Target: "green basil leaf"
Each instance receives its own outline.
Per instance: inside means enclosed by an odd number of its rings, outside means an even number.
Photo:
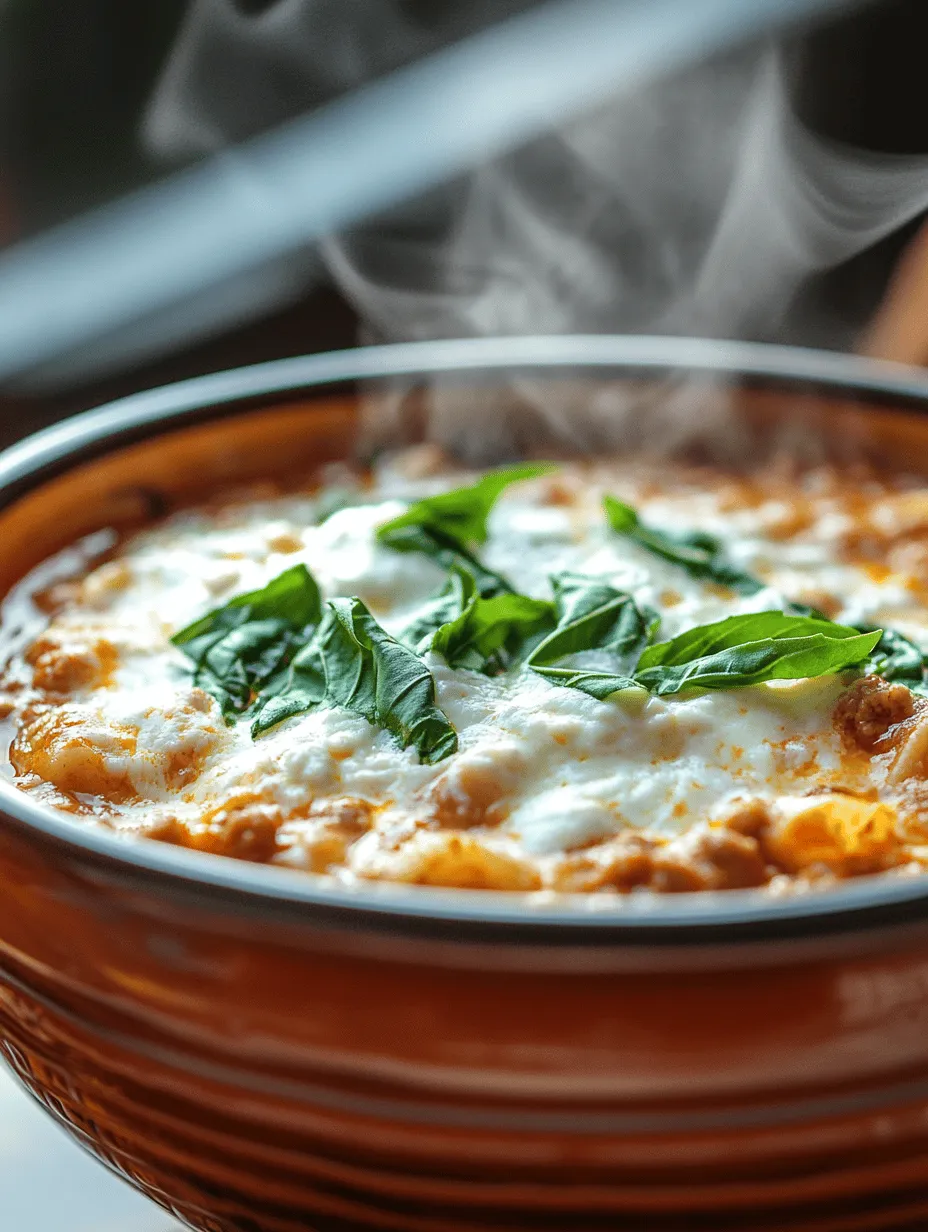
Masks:
[[[830,633],[834,636],[847,638],[858,634],[858,630],[834,624],[827,619],[771,610],[758,613],[741,614],[708,624],[696,626],[670,640],[652,645],[642,653],[638,666],[639,670],[656,666],[676,666],[685,664],[697,658],[723,650],[736,648],[759,640]]]
[[[318,623],[321,617],[321,598],[317,584],[304,564],[299,564],[284,571],[263,588],[237,596],[175,634],[171,640],[174,645],[181,647],[192,640],[212,631],[221,618],[228,624],[228,614],[246,609],[247,613],[241,620],[278,619],[296,631]]]
[[[902,683],[915,692],[928,693],[928,662],[924,653],[917,644],[896,630],[884,629],[863,670],[867,673],[878,675],[889,681]],[[861,632],[871,632],[873,627],[861,626]]]
[[[553,623],[553,603],[518,594],[501,594],[486,599],[473,592],[466,607],[455,619],[444,624],[433,634],[430,649],[442,655],[452,668],[465,668],[490,674],[505,669],[533,637]]]
[[[714,582],[746,595],[756,593],[766,586],[761,580],[735,567],[727,558],[724,546],[717,538],[704,532],[692,532],[676,535],[647,526],[632,507],[607,494],[602,503],[608,521],[613,530],[630,538],[640,546],[685,569],[695,578]]]
[[[379,528],[378,535],[383,541],[390,542],[395,532],[408,527],[427,527],[453,539],[461,546],[485,543],[487,535],[487,519],[498,497],[510,484],[540,476],[555,468],[549,463],[528,463],[490,471],[482,476],[474,485],[459,488],[414,502],[404,513]]]
[[[326,697],[326,680],[321,648],[321,639],[326,621],[332,618],[331,613],[327,613],[314,638],[300,649],[287,668],[270,679],[261,690],[261,694],[252,709],[253,719],[251,730],[252,737],[257,737],[287,719],[308,711],[322,704]]]
[[[633,675],[640,656],[656,631],[660,619],[649,609],[639,609],[631,596],[598,579],[575,574],[566,573],[551,579],[554,590],[557,626],[533,651],[527,661],[529,668],[557,684],[578,689],[602,700],[617,691],[636,686]],[[567,657],[592,650],[607,651],[614,660],[613,671],[597,670],[560,665]]]
[[[331,599],[329,606],[336,619],[326,621],[320,634],[319,647],[326,680],[326,702],[346,707],[389,731],[403,748],[414,747],[423,763],[434,764],[457,750],[457,735],[452,725],[435,703],[434,679],[419,657],[380,626],[360,599]]]
[[[320,596],[316,582],[303,564],[285,571],[263,588],[236,597],[174,635],[172,640],[193,663],[193,683],[208,692],[218,701],[227,723],[250,707],[257,694],[266,688],[271,680],[284,676],[292,659],[305,641],[304,629],[319,622],[321,614]]]
[[[803,679],[834,673],[864,663],[880,639],[881,630],[865,633],[821,619],[772,611],[741,615],[690,630],[669,641],[648,647],[641,656],[635,676],[637,682],[658,695],[671,695],[686,688],[729,689],[780,679]]]
[[[482,597],[513,592],[513,587],[503,576],[488,569],[461,543],[441,530],[425,526],[402,526],[386,535],[378,534],[382,541],[395,550],[405,552],[419,552],[428,556],[450,572],[455,569],[464,570],[472,576]]]
[[[472,573],[461,565],[454,564],[443,587],[419,609],[413,618],[400,633],[399,639],[421,655],[426,653],[431,645],[432,637],[441,626],[454,620],[462,614],[477,591]]]
[[[214,631],[184,644],[182,648],[194,664],[193,683],[216,698],[227,721],[248,708],[255,694],[265,682],[279,672],[295,652],[299,642],[293,630],[280,620],[244,621],[236,627],[226,627],[223,619]]]

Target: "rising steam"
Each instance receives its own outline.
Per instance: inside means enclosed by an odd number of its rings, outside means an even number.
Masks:
[[[655,332],[766,340],[810,336],[839,348],[852,346],[860,321],[795,319],[797,295],[808,280],[862,252],[928,208],[928,159],[869,154],[829,143],[806,129],[790,110],[778,49],[756,47],[723,57],[612,103],[363,230],[329,239],[322,252],[332,277],[357,308],[369,340],[570,332]],[[234,0],[197,0],[148,117],[147,138],[163,153],[188,154],[243,137],[252,126],[270,122],[282,94],[306,103],[385,69],[383,48],[398,47],[406,55],[427,51],[436,31],[411,22],[407,7],[392,0],[367,0],[355,7],[314,0],[279,0],[251,19]],[[471,454],[507,452],[542,425],[548,434],[592,446],[627,428],[628,393],[608,391],[594,400],[567,389],[543,391],[524,381],[488,406],[475,433],[472,403],[464,415],[459,392],[434,390],[426,401],[401,389],[377,400],[378,423],[394,432],[411,414],[433,437]],[[691,395],[682,390],[648,415],[655,435],[662,440],[692,417]],[[230,65],[235,67],[236,89],[229,90]]]

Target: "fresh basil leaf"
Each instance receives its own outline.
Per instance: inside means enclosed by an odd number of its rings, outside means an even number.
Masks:
[[[513,483],[534,478],[549,472],[555,467],[549,463],[528,463],[490,471],[482,476],[474,485],[459,488],[414,502],[405,512],[379,528],[378,535],[381,540],[390,542],[396,531],[411,527],[426,527],[452,538],[461,546],[485,543],[487,536],[487,519],[499,495]]]
[[[632,507],[607,494],[603,501],[603,507],[608,521],[613,530],[630,538],[640,546],[685,569],[695,578],[714,582],[746,595],[757,593],[766,586],[761,580],[737,568],[728,560],[724,546],[717,538],[704,532],[692,532],[676,535],[645,525]]]
[[[193,683],[216,698],[227,721],[248,708],[255,694],[266,682],[283,668],[299,644],[297,636],[285,622],[278,620],[243,621],[235,628],[220,619],[214,631],[184,644],[182,648],[194,664]]]
[[[633,677],[638,660],[657,628],[658,616],[649,609],[639,609],[631,596],[598,579],[575,574],[565,573],[552,579],[558,625],[533,651],[526,662],[530,668],[557,684],[578,689],[602,700],[617,691],[636,686]],[[593,650],[607,651],[614,661],[614,671],[594,670],[561,665],[570,656]]]
[[[443,587],[418,612],[400,634],[400,640],[422,655],[428,650],[435,632],[442,626],[458,618],[465,610],[477,591],[477,586],[472,573],[460,564],[454,564]]]
[[[914,642],[896,630],[884,629],[863,670],[869,674],[879,675],[888,681],[903,683],[912,691],[928,694],[928,662],[924,653]],[[871,632],[873,627],[862,626],[860,632]]]
[[[513,592],[513,587],[503,576],[489,569],[473,554],[472,545],[485,542],[487,534],[487,518],[500,493],[512,483],[541,475],[553,469],[550,463],[521,465],[490,472],[473,485],[457,489],[415,502],[405,513],[381,526],[377,533],[379,540],[396,551],[419,552],[428,556],[448,570],[465,570],[472,576],[482,599]],[[443,609],[442,601],[448,597],[443,590],[432,600],[430,605],[436,614]],[[404,634],[404,640],[410,641],[410,634]]]
[[[770,611],[761,613],[740,615],[690,630],[669,641],[648,647],[640,658],[634,680],[656,694],[666,696],[686,688],[729,689],[780,679],[802,679],[835,673],[865,662],[881,637],[880,629],[866,633],[821,619]]]
[[[440,529],[424,526],[402,526],[385,536],[378,533],[383,542],[395,550],[405,552],[419,552],[429,556],[449,572],[457,568],[465,571],[472,576],[482,597],[513,592],[513,587],[503,576],[488,569],[460,542]]]
[[[320,634],[319,647],[326,683],[326,702],[348,708],[389,731],[403,748],[413,746],[424,764],[434,764],[457,750],[457,735],[452,725],[435,703],[434,678],[417,655],[385,631],[376,621],[360,599],[331,599],[329,606],[336,619],[326,621]]]
[[[451,668],[465,668],[490,674],[504,670],[534,636],[553,624],[553,603],[518,594],[501,594],[486,599],[473,592],[466,607],[455,619],[444,624],[433,634],[430,648],[443,656]]]
[[[218,701],[227,722],[248,709],[257,694],[266,689],[270,681],[285,675],[291,661],[305,641],[304,630],[318,622],[322,613],[318,586],[304,565],[299,565],[285,571],[263,588],[236,597],[174,635],[172,640],[193,663],[193,683],[208,692]]]
[[[833,635],[847,637],[856,636],[859,631],[845,626],[835,625],[827,620],[774,610],[757,613],[740,614],[707,624],[696,626],[670,640],[652,645],[643,652],[638,664],[639,670],[656,666],[679,666],[706,655],[752,643],[758,640],[822,634],[828,631]]]
[[[248,613],[242,620],[279,619],[296,631],[318,623],[321,617],[321,598],[317,584],[304,564],[299,564],[284,571],[261,589],[241,594],[175,634],[171,640],[174,645],[181,647],[192,640],[212,631],[221,617],[228,623],[227,614],[246,608]]]
[[[320,642],[327,619],[333,619],[328,612],[314,638],[300,649],[288,667],[267,682],[251,711],[254,717],[251,729],[252,737],[257,737],[287,719],[308,711],[323,703],[326,696],[326,677]]]

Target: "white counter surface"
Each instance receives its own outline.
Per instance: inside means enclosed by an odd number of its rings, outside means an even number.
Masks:
[[[0,1208],[3,1212],[3,1228],[9,1232],[181,1232],[179,1225],[77,1147],[44,1111],[17,1086],[7,1069],[0,1064]]]

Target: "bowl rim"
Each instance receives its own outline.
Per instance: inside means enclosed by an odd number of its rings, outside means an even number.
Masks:
[[[432,935],[459,942],[487,939],[517,943],[693,946],[713,940],[748,942],[928,921],[928,877],[894,879],[882,876],[862,878],[825,891],[769,899],[753,891],[627,896],[452,890],[387,883],[345,887],[296,871],[195,852],[156,842],[133,842],[102,830],[81,827],[64,814],[31,801],[9,781],[0,779],[0,828],[10,828],[121,883],[139,884],[236,911],[331,927]],[[71,417],[31,435],[0,453],[0,508],[59,472],[133,442],[259,404],[269,397],[385,378],[499,372],[514,369],[682,373],[840,394],[928,410],[928,373],[905,365],[795,347],[663,336],[568,335],[429,341],[344,350],[272,361],[193,378],[133,395]]]

